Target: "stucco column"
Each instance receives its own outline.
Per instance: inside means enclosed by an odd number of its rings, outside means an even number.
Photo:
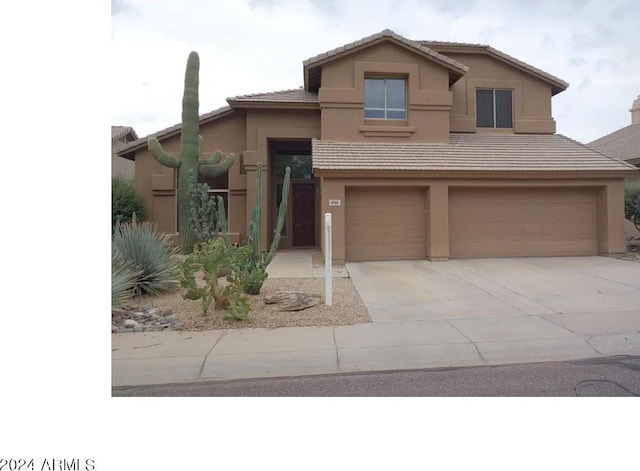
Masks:
[[[624,185],[623,180],[609,182],[605,187],[601,188],[598,195],[598,233],[599,251],[600,255],[607,255],[622,254],[626,252],[626,248],[624,224]]]
[[[446,183],[436,182],[431,185],[427,193],[427,217],[428,221],[427,228],[427,254],[429,261],[445,261],[449,260],[449,220],[448,197],[448,186]]]

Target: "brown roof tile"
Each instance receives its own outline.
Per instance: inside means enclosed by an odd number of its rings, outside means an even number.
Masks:
[[[640,158],[640,124],[632,124],[589,143],[588,146],[596,150],[607,154],[613,157],[623,160],[630,160]]]
[[[318,103],[318,97],[317,93],[313,93],[300,88],[298,89],[292,89],[262,93],[258,93],[243,95],[227,98],[228,103],[237,102],[273,102],[312,103]]]
[[[135,131],[132,127],[128,126],[111,126],[112,136],[112,143],[124,137],[130,133],[135,139],[139,139]]]
[[[494,48],[488,45],[471,43],[420,40],[415,42],[435,50],[441,49],[445,52],[456,52],[457,49],[460,52],[465,52],[465,50],[479,49],[489,55],[497,58],[521,68],[553,84],[554,86],[554,94],[558,93],[568,88],[569,84],[565,81],[557,77],[542,70]]]
[[[530,171],[558,171],[581,172],[585,171],[626,172],[636,169],[631,165],[596,151],[578,142],[561,135],[491,134],[479,133],[473,134],[451,133],[449,143],[349,142],[339,142],[314,139],[312,145],[313,167],[317,169],[336,170],[396,170],[419,171],[487,171],[491,172]]]
[[[332,57],[355,48],[359,46],[383,37],[390,37],[408,46],[447,64],[451,67],[456,69],[463,74],[468,70],[467,66],[457,61],[435,51],[423,45],[419,42],[410,40],[388,29],[386,29],[380,32],[320,54],[303,61],[304,67],[311,66],[327,58]]]

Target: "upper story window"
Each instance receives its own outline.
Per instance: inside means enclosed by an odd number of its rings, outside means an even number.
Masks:
[[[484,128],[513,128],[512,90],[502,89],[476,89],[476,126]]]
[[[365,78],[364,85],[365,107],[365,119],[371,119],[406,120],[407,115],[406,108],[406,80],[402,78]]]

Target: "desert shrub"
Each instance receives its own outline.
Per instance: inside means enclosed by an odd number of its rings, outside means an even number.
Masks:
[[[114,229],[113,243],[113,255],[124,262],[129,262],[142,272],[136,279],[133,289],[133,294],[138,295],[146,293],[157,294],[171,290],[178,286],[179,278],[179,265],[173,256],[177,251],[176,247],[172,246],[169,241],[169,236],[158,231],[156,225],[149,222],[135,223],[129,223],[117,224]]]
[[[131,222],[133,213],[135,212],[137,221],[143,220],[145,216],[144,209],[144,203],[142,197],[136,192],[134,183],[132,179],[125,177],[120,176],[112,178],[112,227],[118,223]]]
[[[239,248],[228,244],[223,237],[207,241],[196,248],[193,253],[186,258],[182,265],[182,278],[180,284],[186,291],[182,298],[193,300],[202,300],[202,314],[206,315],[212,302],[215,309],[221,309],[230,311],[223,318],[242,321],[247,320],[250,309],[250,302],[243,293],[239,279],[233,268],[233,259],[238,256]],[[221,283],[219,274],[226,268],[232,271],[226,278],[226,283]],[[203,284],[199,285],[195,276],[198,272],[202,274]]]
[[[236,277],[239,285],[245,293],[255,295],[259,294],[261,288],[267,276],[265,265],[260,262],[256,262],[251,248],[247,246],[240,246],[237,251],[231,262],[232,270],[232,275]]]
[[[190,223],[194,231],[197,243],[202,243],[208,241],[216,236],[216,198],[209,193],[210,186],[205,183],[200,183],[190,186],[189,195],[191,203],[191,208]]]
[[[112,308],[120,307],[124,302],[132,297],[137,278],[142,274],[142,270],[138,268],[130,261],[126,261],[116,256],[112,256]]]
[[[640,182],[627,182],[624,189],[625,205],[624,214],[625,212],[625,218],[632,222],[637,229],[640,230]]]

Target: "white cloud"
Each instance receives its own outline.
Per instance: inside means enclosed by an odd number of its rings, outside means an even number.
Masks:
[[[112,47],[113,79],[112,124],[132,125],[141,136],[179,122],[184,67],[189,50],[198,50],[201,60],[200,113],[226,105],[225,99],[230,96],[297,87],[303,84],[302,60],[388,28],[411,39],[430,39],[485,43],[568,81],[571,88],[552,99],[558,131],[585,143],[630,123],[629,106],[640,91],[640,60],[636,53],[640,46],[636,21],[640,14],[640,3],[634,0],[590,1],[563,1],[545,0],[518,2],[489,0],[461,1],[396,1],[392,2],[299,0],[180,1],[120,0],[114,7],[112,22]]]

